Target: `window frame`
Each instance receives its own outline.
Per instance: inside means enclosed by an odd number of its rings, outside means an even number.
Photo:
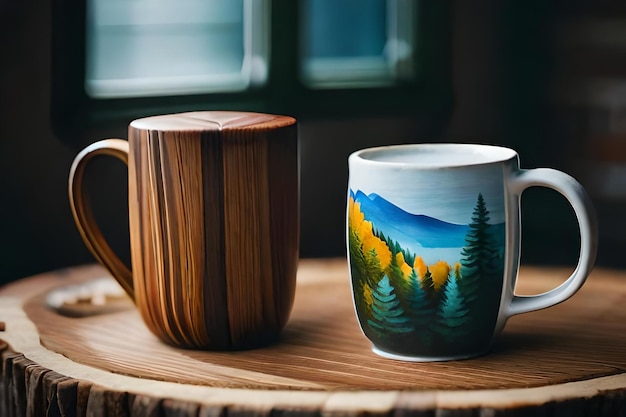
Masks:
[[[124,127],[134,119],[151,115],[196,110],[239,110],[291,115],[299,119],[319,119],[397,116],[408,116],[426,119],[437,117],[451,107],[452,99],[451,65],[451,19],[450,6],[445,2],[420,1],[417,7],[417,28],[414,41],[415,53],[416,77],[390,86],[371,86],[360,88],[312,88],[301,81],[298,22],[300,14],[299,2],[292,0],[270,0],[270,17],[268,77],[265,85],[238,92],[99,99],[88,97],[84,85],[86,65],[86,1],[52,0],[52,64],[51,121],[54,132],[61,140],[80,146],[93,142],[92,131],[117,126]]]

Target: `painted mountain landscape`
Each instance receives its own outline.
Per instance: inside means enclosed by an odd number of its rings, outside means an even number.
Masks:
[[[356,307],[362,329],[380,350],[402,355],[433,357],[446,357],[485,351],[489,346],[499,307],[504,265],[505,233],[504,223],[491,224],[487,203],[479,192],[474,207],[468,207],[468,224],[455,224],[419,214],[410,213],[374,193],[368,195],[351,189],[349,197],[348,218],[348,241],[352,282]]]

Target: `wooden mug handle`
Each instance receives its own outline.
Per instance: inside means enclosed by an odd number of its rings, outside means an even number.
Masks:
[[[101,155],[113,156],[121,160],[128,166],[129,145],[127,141],[119,139],[107,139],[93,143],[82,150],[75,158],[70,169],[69,180],[69,199],[72,213],[76,224],[82,238],[90,251],[100,263],[106,267],[127,293],[134,301],[134,290],[131,271],[112,250],[103,236],[94,218],[93,213],[82,189],[84,172],[88,162],[94,157]]]

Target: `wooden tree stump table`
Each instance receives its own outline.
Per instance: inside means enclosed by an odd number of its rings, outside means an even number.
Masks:
[[[471,360],[435,363],[405,363],[377,357],[360,331],[353,310],[347,268],[343,260],[301,260],[294,311],[280,342],[254,351],[212,352],[179,349],[163,344],[147,330],[128,297],[109,295],[104,306],[80,301],[81,294],[92,282],[114,282],[100,266],[89,265],[51,272],[12,283],[0,289],[0,416],[284,416],[495,416],[500,415],[583,416],[626,415],[626,271],[596,269],[581,291],[567,302],[550,309],[511,318],[489,354]],[[519,278],[518,293],[532,294],[554,287],[568,275],[568,269],[524,267]],[[73,294],[80,299],[76,304],[53,302],[59,294]]]

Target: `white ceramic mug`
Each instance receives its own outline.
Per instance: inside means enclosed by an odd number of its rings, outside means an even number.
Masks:
[[[414,361],[430,361],[469,358],[486,353],[510,316],[550,307],[569,298],[583,285],[593,266],[597,249],[597,229],[595,213],[587,193],[575,179],[560,171],[545,168],[521,170],[516,151],[502,147],[467,144],[415,144],[382,147],[360,150],[349,157],[349,180],[347,222],[348,257],[355,308],[362,331],[373,344],[374,352],[389,358]],[[520,296],[514,293],[520,257],[520,195],[531,186],[549,187],[565,196],[573,208],[579,222],[581,245],[578,266],[570,277],[559,287],[540,295]]]

